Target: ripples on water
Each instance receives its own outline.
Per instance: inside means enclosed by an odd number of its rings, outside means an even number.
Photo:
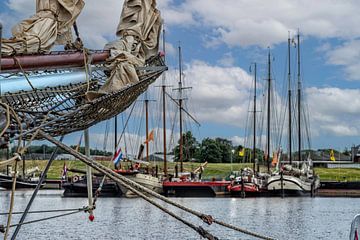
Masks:
[[[245,199],[231,198],[172,198],[177,202],[202,212],[210,214],[220,220],[231,223],[243,228],[280,239],[348,239],[351,221],[356,214],[360,213],[360,207],[359,200],[355,198],[252,198]],[[89,222],[87,214],[81,213],[47,221],[23,226],[20,231],[17,239],[94,239],[98,240],[115,239],[200,239],[199,235],[192,230],[176,220],[162,212],[140,198],[99,198],[97,204],[94,222]],[[87,198],[60,198],[60,191],[40,191],[39,196],[35,199],[32,210],[79,208],[87,205]],[[213,234],[221,239],[255,239],[234,231],[214,225],[208,226],[195,217],[190,216],[182,211],[168,207],[196,225],[206,228]],[[24,209],[31,195],[32,191],[17,191],[15,201],[15,211],[20,211]],[[8,212],[9,200],[9,191],[0,191],[0,212]],[[53,215],[53,214],[29,214],[26,221]],[[6,224],[6,216],[0,216],[0,224]],[[12,223],[16,223],[20,216],[14,214]]]

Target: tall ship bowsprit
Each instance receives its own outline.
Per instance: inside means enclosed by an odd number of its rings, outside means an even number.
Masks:
[[[201,236],[208,239],[218,239],[206,229],[193,223],[164,205],[170,205],[200,219],[207,224],[216,224],[252,236],[265,239],[273,239],[266,236],[223,222],[212,216],[196,211],[163,196],[114,171],[110,168],[90,158],[89,128],[102,121],[112,118],[127,109],[167,68],[164,61],[164,54],[158,52],[159,39],[162,22],[155,0],[125,0],[119,24],[116,33],[118,39],[107,44],[103,50],[89,50],[81,38],[81,26],[77,27],[76,20],[85,5],[84,0],[36,0],[36,14],[16,25],[13,29],[13,36],[8,39],[1,39],[0,79],[1,97],[0,108],[0,136],[2,145],[14,141],[18,143],[14,156],[0,164],[13,165],[12,186],[6,224],[0,225],[0,229],[6,240],[10,233],[10,228],[15,228],[10,239],[15,239],[23,225],[83,212],[88,215],[90,221],[94,220],[97,199],[101,190],[93,192],[92,169],[103,175],[102,179],[106,178],[124,187],[188,227]],[[32,205],[55,157],[58,148],[72,155],[86,165],[86,178],[88,205],[77,209],[44,209],[35,212],[42,213],[68,212],[29,221],[25,221]],[[46,140],[57,146],[46,165],[32,194],[17,224],[12,224],[12,216],[14,212],[14,200],[19,162],[33,140]],[[63,143],[64,136],[77,131],[84,131],[85,154],[82,154]],[[50,51],[56,44],[64,45],[65,51]],[[77,37],[72,37],[72,26]],[[27,143],[22,145],[23,140]]]

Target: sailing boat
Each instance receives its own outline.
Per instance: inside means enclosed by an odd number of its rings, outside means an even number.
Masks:
[[[182,77],[183,76],[182,69],[182,59],[181,46],[178,47],[179,55],[179,84],[177,89],[175,89],[179,91],[179,97],[178,101],[177,101],[170,97],[174,101],[178,108],[179,114],[179,130],[180,134],[179,145],[179,150],[180,172],[178,172],[178,168],[176,164],[174,176],[169,176],[163,183],[163,188],[165,196],[186,197],[214,197],[220,194],[228,193],[227,188],[231,181],[202,181],[200,177],[199,178],[193,177],[197,175],[200,176],[205,166],[207,165],[207,162],[203,163],[196,169],[190,173],[184,171],[183,160],[184,155],[183,148],[184,144],[185,134],[183,134],[183,113],[190,117],[194,122],[200,126],[199,122],[184,109],[183,102],[184,99],[182,94],[182,90],[189,88],[183,86]]]
[[[146,141],[143,143],[146,144],[146,157],[144,161],[142,158],[144,148],[144,144],[140,144],[139,148],[139,152],[136,159],[132,159],[128,158],[127,160],[131,162],[131,170],[118,169],[120,170],[113,170],[116,172],[127,177],[132,180],[158,193],[162,193],[163,191],[161,178],[159,178],[157,172],[149,172],[149,167],[141,168],[141,165],[150,165],[149,158],[149,142],[155,140],[153,136],[154,132],[153,129],[149,134],[148,121],[149,123],[148,116],[148,105],[149,101],[146,96],[145,102],[146,122]],[[133,196],[132,192],[126,189],[120,185],[121,189],[125,194],[125,196]]]
[[[272,174],[273,175],[267,179],[267,190],[273,195],[303,195],[312,194],[320,185],[320,181],[318,177],[314,175],[312,160],[308,155],[306,161],[302,161],[301,148],[301,128],[302,124],[301,119],[301,89],[300,66],[300,33],[297,34],[298,68],[298,115],[298,160],[297,164],[293,163],[292,158],[292,129],[291,122],[292,124],[291,97],[291,84],[290,61],[290,35],[288,39],[288,105],[289,135],[289,164],[280,165],[282,157],[282,150],[278,151],[276,167]]]
[[[261,181],[260,180],[256,174],[256,117],[256,104],[257,90],[256,86],[257,82],[257,65],[258,64],[254,63],[254,90],[253,113],[253,152],[252,150],[253,158],[253,169],[249,168],[242,169],[240,176],[236,176],[235,178],[227,188],[232,196],[239,196],[243,197],[248,196],[258,196],[262,194],[263,189],[260,185]],[[245,149],[241,150],[244,151]]]

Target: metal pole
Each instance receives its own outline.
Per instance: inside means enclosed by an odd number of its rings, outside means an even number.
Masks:
[[[89,209],[89,214],[92,215],[93,194],[92,179],[92,169],[91,167],[87,165],[86,168],[87,183],[88,199],[88,203],[90,210]],[[84,130],[85,149],[85,154],[90,160],[90,153],[89,134],[89,130],[87,129]]]
[[[57,145],[54,151],[53,151],[51,156],[44,170],[34,191],[25,209],[13,234],[11,238],[11,240],[14,240],[16,237],[22,225],[20,225],[24,222],[28,212],[29,211],[34,200],[41,186],[45,179],[49,169],[52,163],[56,156],[56,154],[59,148]],[[62,142],[64,137],[62,135],[59,141]]]

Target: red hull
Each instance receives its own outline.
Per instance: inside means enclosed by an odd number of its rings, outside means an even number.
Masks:
[[[7,57],[1,57],[1,68],[2,72],[21,71],[21,67],[24,70],[41,70],[63,68],[69,68],[84,67],[84,52],[65,52],[52,52],[48,54],[34,55],[23,55]],[[109,55],[109,51],[93,51],[89,57],[92,59],[92,64],[96,64],[100,63],[105,62]]]
[[[227,187],[230,183],[230,181],[207,181],[203,182],[199,181],[194,182],[188,181],[174,182],[164,181],[163,184],[163,189],[166,196],[185,197],[213,197],[221,195],[225,195],[229,193]]]

